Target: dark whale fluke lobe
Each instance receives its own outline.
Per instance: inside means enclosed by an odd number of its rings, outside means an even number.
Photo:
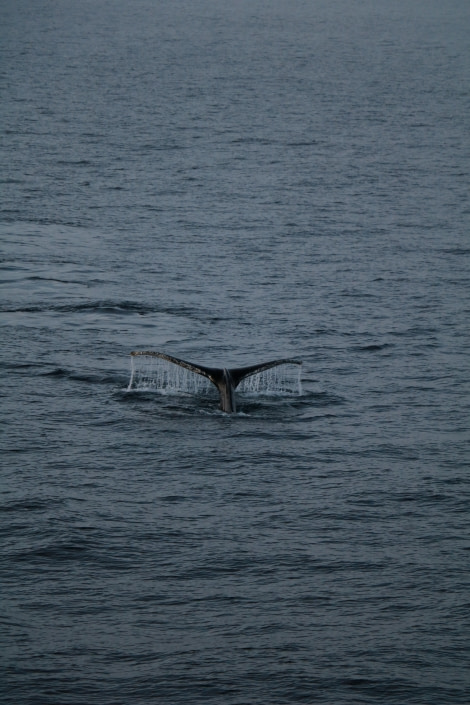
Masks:
[[[135,351],[130,354],[136,356],[144,356],[157,357],[166,360],[207,378],[217,387],[220,395],[220,406],[221,410],[227,413],[232,413],[236,411],[235,390],[243,379],[264,371],[270,368],[285,364],[289,364],[302,365],[301,361],[287,358],[270,361],[263,363],[249,366],[236,368],[216,368],[199,365],[162,353],[150,351]]]

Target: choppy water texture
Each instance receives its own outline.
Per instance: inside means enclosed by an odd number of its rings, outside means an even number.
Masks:
[[[469,234],[470,4],[465,0],[434,1],[171,0],[4,0],[2,7],[2,360],[4,443],[2,482],[2,702],[6,705],[120,705],[175,704],[274,705],[287,703],[444,705],[469,702]],[[126,393],[131,349],[155,349],[209,366],[240,366],[284,356],[303,359],[303,396],[239,398],[239,414],[229,417],[203,396]]]

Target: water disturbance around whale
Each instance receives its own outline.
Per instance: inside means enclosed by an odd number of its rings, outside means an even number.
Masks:
[[[300,371],[301,361],[286,358],[244,367],[226,368],[209,367],[196,364],[160,352],[146,351],[132,351],[131,356],[131,375],[128,390],[139,389],[146,391],[150,389],[161,390],[198,391],[201,386],[193,376],[194,374],[202,376],[211,382],[219,390],[221,411],[232,413],[236,411],[235,391],[243,381],[255,377],[256,381],[247,387],[259,391],[264,386],[272,391],[301,394]],[[186,373],[180,374],[175,367],[183,369]],[[168,364],[162,365],[161,360]],[[262,373],[268,373],[262,378]]]

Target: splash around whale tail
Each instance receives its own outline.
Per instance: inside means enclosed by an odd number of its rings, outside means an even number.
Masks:
[[[292,365],[301,366],[301,361],[286,358],[240,368],[216,368],[199,365],[159,352],[147,351],[132,351],[131,356],[133,361],[131,378],[128,391],[135,387],[136,367],[134,361],[143,358],[156,358],[167,362],[206,378],[217,387],[220,397],[220,409],[228,414],[236,411],[235,390],[246,380],[273,368]],[[193,385],[193,389],[197,390],[197,385]],[[154,383],[153,388],[159,387]],[[300,392],[300,380],[298,386]]]

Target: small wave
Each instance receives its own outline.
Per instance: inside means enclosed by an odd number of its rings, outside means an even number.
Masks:
[[[66,279],[62,279],[50,277],[41,276],[37,275],[33,275],[26,278],[27,280],[32,281],[43,281],[60,283],[67,284],[83,284],[83,282],[78,280]]]
[[[10,210],[4,209],[1,211],[2,215],[2,220],[7,223],[11,223],[15,225],[21,224],[39,226],[62,226],[76,229],[89,228],[91,221],[89,218],[81,217],[83,218],[74,220],[70,219],[60,219],[45,217],[41,217],[36,214],[30,217],[26,216],[21,210]]]
[[[0,311],[4,313],[44,313],[48,312],[57,313],[72,313],[91,312],[120,315],[125,314],[136,314],[143,315],[157,313],[177,316],[192,317],[199,312],[189,307],[160,307],[139,302],[123,300],[125,301],[100,300],[65,304],[61,304],[49,305],[45,303],[19,307],[0,306]]]
[[[311,140],[307,141],[303,141],[289,142],[287,144],[288,147],[296,147],[294,148],[303,147],[312,147],[317,145],[319,141],[315,140]]]
[[[93,301],[77,303],[51,305],[39,304],[16,308],[8,308],[2,307],[2,312],[15,313],[23,313],[46,312],[48,311],[62,313],[70,313],[87,311],[122,314],[123,313],[147,313],[155,310],[151,307],[140,303],[129,301],[121,301],[117,302],[104,300],[106,301]]]
[[[70,376],[68,372],[62,368],[56,368],[56,369],[42,373],[41,377],[42,376],[53,377],[65,377]]]
[[[0,506],[0,512],[8,513],[21,512],[42,511],[51,507],[61,505],[65,502],[63,499],[50,497],[42,498],[31,497],[31,498],[26,497],[20,500],[14,500],[1,505]]]
[[[39,368],[43,366],[39,363],[27,362],[8,361],[4,361],[0,363],[0,369],[9,370],[16,370],[14,371],[27,370],[33,368]]]
[[[79,382],[84,382],[90,384],[105,384],[122,385],[124,377],[116,372],[80,372],[72,370],[59,366],[55,366],[51,364],[27,362],[4,362],[0,364],[0,369],[16,371],[14,373],[49,378],[68,379]]]
[[[56,378],[64,378],[75,382],[79,382],[94,385],[98,384],[105,385],[122,385],[122,377],[116,374],[111,373],[89,372],[75,372],[62,367],[58,367],[39,374],[43,377]]]
[[[354,347],[353,349],[358,352],[377,352],[393,347],[393,345],[388,343],[382,344],[372,344]]]
[[[274,140],[263,137],[257,137],[252,136],[248,137],[239,137],[232,140],[232,144],[251,144],[270,145],[277,144]]]
[[[442,253],[447,254],[458,256],[466,256],[470,255],[470,248],[463,248],[456,247],[452,248],[443,248],[441,251]]]

